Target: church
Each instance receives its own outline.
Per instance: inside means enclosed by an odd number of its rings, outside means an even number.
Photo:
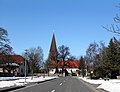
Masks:
[[[62,73],[66,73],[68,74],[66,75],[71,74],[73,73],[77,76],[80,70],[79,69],[80,64],[80,60],[66,60],[64,61],[58,60],[58,53],[56,43],[55,36],[53,32],[52,40],[49,52],[48,61],[49,59],[49,67],[50,71],[49,69],[49,74],[53,74],[57,73],[62,74]],[[64,72],[62,71],[64,68]]]

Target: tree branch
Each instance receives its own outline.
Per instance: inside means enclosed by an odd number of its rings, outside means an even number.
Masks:
[[[112,24],[111,23],[111,27],[106,26],[108,27],[103,26],[104,29],[110,32],[120,35],[120,29],[117,24],[116,27]]]

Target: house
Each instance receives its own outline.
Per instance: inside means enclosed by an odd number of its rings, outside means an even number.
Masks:
[[[57,65],[58,69],[58,73],[62,74],[60,73],[62,73],[62,69],[63,67],[65,71],[66,70],[69,74],[75,73],[78,74],[80,70],[79,69],[80,61],[78,60],[67,60],[65,61],[58,61]],[[55,71],[54,64],[51,63],[49,67],[50,67],[50,72],[48,73],[53,74],[54,74],[56,70]]]
[[[0,76],[24,76],[25,74],[25,60],[22,56],[18,55],[6,55],[0,54]],[[26,61],[26,74],[28,74],[28,64]]]

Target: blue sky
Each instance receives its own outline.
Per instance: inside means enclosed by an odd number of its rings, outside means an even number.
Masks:
[[[120,1],[118,0],[0,0],[0,27],[1,27],[7,30],[9,34],[9,38],[11,42],[11,46],[12,46],[15,53],[20,54],[26,49],[39,46],[43,49],[44,57],[46,59],[48,55],[53,31],[54,31],[56,39],[57,47],[63,45],[69,46],[71,54],[76,56],[78,57],[81,55],[85,55],[86,49],[88,48],[89,44],[95,41],[97,42],[104,41],[107,45],[111,37],[116,36],[112,33],[107,32],[106,30],[101,27],[109,25],[108,26],[114,23],[113,18],[118,12],[119,14],[119,9],[117,8],[116,7]]]

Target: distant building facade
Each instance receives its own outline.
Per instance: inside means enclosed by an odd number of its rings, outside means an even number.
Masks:
[[[79,60],[68,60],[64,61],[58,61],[57,65],[58,63],[57,67],[58,65],[58,73],[62,74],[60,73],[62,73],[63,62],[64,64],[64,70],[65,70],[70,74],[74,73],[78,74],[80,72],[79,68],[80,62]],[[51,68],[50,73],[50,74],[54,74],[55,72],[55,68],[53,64],[50,64],[50,70]]]
[[[18,55],[4,55],[0,54],[0,76],[24,76],[25,74],[25,60],[22,56]],[[26,61],[26,74],[28,74],[28,64]]]

